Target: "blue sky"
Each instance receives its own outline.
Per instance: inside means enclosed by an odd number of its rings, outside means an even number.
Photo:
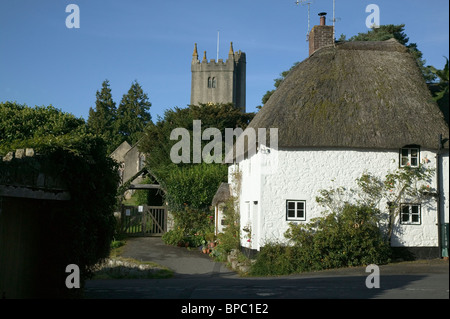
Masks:
[[[242,50],[247,55],[247,110],[253,112],[266,91],[273,88],[273,81],[281,72],[290,68],[294,62],[305,60],[309,51],[306,40],[308,11],[305,5],[296,5],[294,0],[109,0],[0,0],[0,102],[15,101],[29,105],[52,105],[87,120],[89,108],[95,106],[95,94],[105,79],[110,81],[113,98],[118,104],[135,79],[140,83],[152,104],[150,112],[154,120],[168,108],[183,107],[189,104],[191,79],[190,67],[194,43],[198,43],[199,52],[207,51],[208,60],[216,58],[217,32],[220,31],[219,58],[226,59],[231,40],[235,50]],[[365,10],[368,4],[380,6],[380,24],[406,24],[405,32],[424,54],[427,64],[441,69],[445,62],[444,56],[449,57],[449,0],[420,1],[416,0],[336,0],[336,35],[344,34],[348,37],[368,30],[365,23],[368,14]],[[311,27],[319,22],[317,12],[328,11],[328,18],[332,18],[333,0],[311,0]],[[72,3],[78,5],[80,12],[80,28],[66,28],[66,6]]]

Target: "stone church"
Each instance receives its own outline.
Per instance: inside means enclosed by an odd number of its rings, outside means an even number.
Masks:
[[[224,63],[223,59],[212,59],[208,61],[206,55],[206,51],[204,51],[203,59],[200,62],[197,49],[197,44],[195,44],[191,66],[192,77],[191,86],[191,97],[190,104],[195,105],[202,103],[232,103],[244,112],[246,111],[246,57],[245,53],[240,51],[234,52],[232,42],[228,54],[228,58]]]

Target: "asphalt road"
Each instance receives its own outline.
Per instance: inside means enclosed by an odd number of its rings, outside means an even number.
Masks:
[[[449,299],[449,261],[437,260],[406,262],[379,266],[379,288],[368,288],[365,281],[372,273],[366,271],[366,267],[358,267],[300,274],[288,276],[267,278],[241,277],[228,269],[221,263],[216,263],[206,256],[197,251],[190,251],[184,248],[167,246],[162,243],[160,238],[137,238],[129,241],[125,247],[122,255],[144,261],[152,261],[170,268],[176,273],[172,279],[150,279],[92,280],[86,282],[84,293],[85,299],[148,299],[211,300],[215,299],[226,300],[277,300],[349,299]]]

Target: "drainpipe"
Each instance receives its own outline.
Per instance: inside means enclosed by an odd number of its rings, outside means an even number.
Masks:
[[[441,259],[443,257],[442,252],[441,235],[442,237],[441,230],[441,188],[442,184],[441,177],[441,171],[440,167],[441,163],[441,159],[440,158],[442,150],[442,134],[440,134],[439,137],[437,154],[436,155],[436,177],[437,191],[436,189],[437,195],[437,216],[438,238],[438,245],[439,255]]]

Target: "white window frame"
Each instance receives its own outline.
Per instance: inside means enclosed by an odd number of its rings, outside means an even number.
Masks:
[[[401,204],[400,211],[400,223],[403,225],[421,225],[422,220],[421,211],[421,204],[416,204],[404,203],[406,204]],[[413,216],[417,216],[418,221],[413,221]],[[408,215],[408,219],[404,221],[404,215]]]
[[[306,219],[306,201],[304,200],[286,200],[286,221],[305,221]],[[294,212],[295,216],[296,217],[289,217],[290,213]],[[298,216],[299,212],[303,212],[303,216],[300,217]],[[290,203],[294,203],[294,208],[290,208]],[[303,208],[299,208],[300,204],[304,207]]]
[[[420,161],[420,147],[416,146],[406,146],[400,149],[400,167],[407,167],[407,166],[416,168],[419,167]],[[414,157],[414,153],[415,151],[415,155]]]

